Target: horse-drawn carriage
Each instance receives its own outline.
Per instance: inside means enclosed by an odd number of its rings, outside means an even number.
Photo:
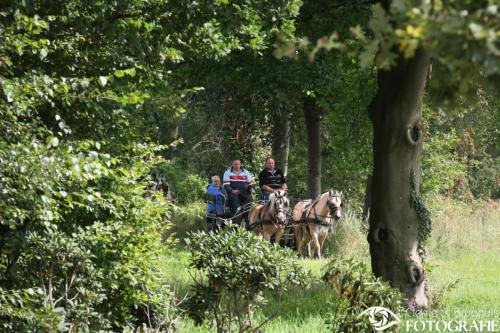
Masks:
[[[341,218],[342,201],[340,192],[329,190],[314,200],[302,200],[291,206],[286,191],[279,190],[272,193],[268,201],[261,200],[241,206],[234,215],[226,217],[207,214],[207,221],[211,220],[218,228],[226,224],[235,223],[249,230],[257,232],[270,242],[276,242],[283,246],[297,249],[302,258],[304,254],[303,247],[307,245],[307,254],[312,257],[311,245],[315,246],[315,253],[318,258],[322,257],[322,248],[327,237],[331,232],[335,221]],[[224,204],[228,201],[224,195]],[[211,202],[208,197],[207,205]]]
[[[274,234],[270,236],[268,240],[274,243],[278,241],[281,246],[295,248],[295,239],[292,224],[292,217],[288,209],[285,216],[279,223],[265,214],[257,214],[252,221],[251,212],[262,212],[260,209],[269,205],[271,201],[265,200],[261,200],[250,202],[240,206],[234,214],[230,213],[227,196],[222,195],[223,205],[223,213],[218,215],[214,212],[210,212],[209,206],[215,205],[216,197],[206,192],[205,197],[207,208],[207,215],[206,213],[207,229],[210,231],[216,231],[225,226],[231,224],[235,224],[250,231],[255,231],[259,228],[264,228],[269,229],[270,225],[283,229],[283,233],[278,237]]]

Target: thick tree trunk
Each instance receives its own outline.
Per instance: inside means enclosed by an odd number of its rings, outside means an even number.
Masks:
[[[305,101],[303,110],[304,112],[307,134],[308,156],[308,165],[307,180],[309,198],[314,199],[320,196],[321,192],[321,177],[320,134],[320,110],[314,99],[308,97]]]
[[[281,169],[286,176],[287,174],[288,166],[288,162],[290,139],[290,119],[288,115],[289,114],[285,114],[281,116],[277,116],[273,119],[272,132],[272,155],[275,160],[277,167]]]
[[[428,53],[419,49],[412,59],[399,58],[396,66],[388,71],[378,71],[378,91],[369,109],[374,128],[374,139],[373,146],[374,166],[371,199],[369,242],[373,272],[401,290],[407,298],[407,307],[412,310],[424,309],[428,307],[430,300],[426,292],[426,284],[422,261],[418,254],[419,244],[419,233],[426,229],[421,213],[416,210],[415,198],[419,198],[419,191],[421,178],[422,120],[421,105],[430,62]]]
[[[367,178],[365,190],[364,204],[363,209],[362,218],[363,216],[363,221],[367,222],[368,217],[369,219],[369,215],[372,199],[371,195],[372,193],[372,175],[369,175]]]

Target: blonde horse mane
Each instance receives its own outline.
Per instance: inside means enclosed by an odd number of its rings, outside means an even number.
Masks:
[[[341,197],[341,195],[342,193],[336,190],[330,190],[326,192],[322,194],[321,193],[320,199],[324,197],[330,196],[330,192],[332,196],[336,196]]]
[[[334,197],[338,197],[340,201],[342,200],[341,198],[342,192],[340,192],[336,190],[329,190],[329,191],[322,193],[318,199],[316,205],[315,205],[318,210],[322,210],[327,208],[327,201],[330,196]]]

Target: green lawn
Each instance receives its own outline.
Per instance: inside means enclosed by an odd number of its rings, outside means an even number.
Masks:
[[[447,294],[439,308],[417,315],[402,314],[402,324],[399,331],[406,332],[406,321],[425,320],[453,320],[480,321],[495,320],[498,326],[500,322],[500,266],[498,230],[500,221],[498,211],[494,210],[487,217],[487,227],[474,228],[474,232],[467,232],[467,226],[462,225],[458,219],[454,226],[460,226],[459,230],[451,229],[443,222],[448,220],[450,216],[443,216],[436,221],[434,238],[444,235],[452,235],[453,240],[444,247],[434,242],[431,248],[432,258],[428,272],[428,280],[433,290],[438,291],[458,279],[458,285]],[[324,320],[329,309],[328,301],[332,293],[321,281],[321,269],[328,260],[297,260],[311,272],[314,278],[307,289],[296,290],[288,293],[279,298],[271,298],[260,313],[256,313],[257,319],[272,315],[276,317],[264,327],[264,332],[328,332]],[[191,279],[188,266],[189,254],[186,249],[180,247],[164,257],[164,269],[180,300],[188,293]],[[188,317],[182,317],[180,332],[209,332],[214,330],[206,326],[196,326]],[[368,263],[368,257],[360,257]],[[362,255],[367,256],[364,249]]]
[[[500,331],[500,294],[500,258],[496,253],[481,252],[477,253],[461,253],[455,257],[436,259],[435,267],[429,275],[431,286],[441,287],[459,278],[459,284],[449,292],[440,308],[414,316],[405,316],[402,321],[409,320],[450,320],[457,321],[464,320],[468,322],[474,321],[481,321],[495,320]],[[406,332],[405,326],[400,332]],[[411,328],[408,332],[415,332]]]

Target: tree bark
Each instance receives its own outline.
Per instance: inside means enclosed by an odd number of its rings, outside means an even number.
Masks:
[[[374,160],[374,169],[371,194],[370,227],[368,238],[370,248],[373,274],[390,282],[392,286],[399,288],[407,298],[406,306],[411,310],[426,309],[430,301],[426,286],[422,260],[419,256],[419,234],[423,227],[422,216],[417,212],[414,197],[418,198],[421,179],[422,122],[422,99],[429,69],[430,59],[428,52],[419,49],[412,59],[399,58],[395,67],[388,71],[378,71],[378,92],[372,101],[369,111],[374,128],[373,154]]]
[[[362,218],[363,216],[363,221],[366,222],[369,217],[369,215],[372,199],[371,195],[372,193],[372,175],[369,175],[366,182],[365,193],[363,209]]]
[[[308,156],[308,161],[307,184],[309,197],[312,199],[319,197],[321,193],[321,158],[320,153],[321,149],[320,142],[320,110],[313,98],[307,97],[305,100],[303,109],[305,118],[307,136]]]
[[[281,169],[285,176],[287,175],[288,167],[288,162],[290,139],[290,119],[288,114],[284,114],[280,116],[276,116],[273,118],[272,133],[272,155],[276,162],[277,167]]]

